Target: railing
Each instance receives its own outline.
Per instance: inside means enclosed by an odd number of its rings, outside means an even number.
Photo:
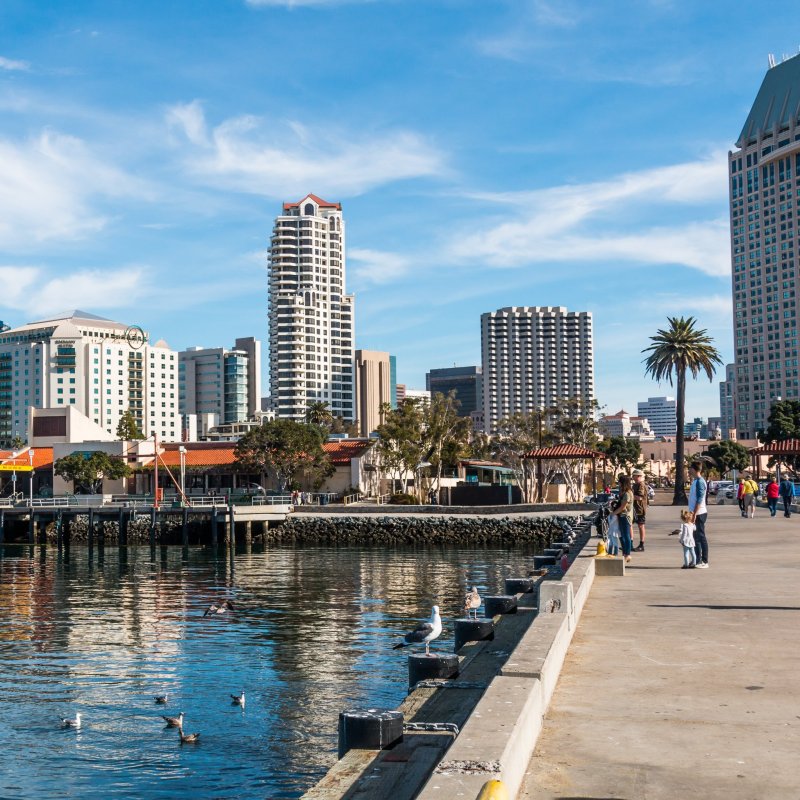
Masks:
[[[193,508],[202,508],[227,507],[227,499],[223,496],[212,495],[199,497],[191,496],[187,497],[187,506]]]
[[[375,501],[379,505],[388,503],[391,497],[391,493],[387,493],[380,495],[376,496]]]
[[[361,499],[361,493],[356,493],[343,497],[343,504],[348,505],[357,502]]]
[[[252,497],[252,505],[292,505],[292,495],[270,495],[266,496],[262,495],[257,495]]]
[[[74,506],[78,505],[78,499],[74,496],[58,496],[60,497],[38,498],[33,498],[32,503],[32,507],[37,508],[50,508]]]

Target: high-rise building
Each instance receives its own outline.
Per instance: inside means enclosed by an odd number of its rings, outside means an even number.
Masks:
[[[426,374],[426,388],[432,394],[437,392],[446,395],[455,390],[455,398],[461,404],[458,411],[459,416],[470,417],[473,411],[482,409],[483,397],[481,366],[467,366],[463,367],[443,368],[433,369]]]
[[[726,375],[726,379],[719,384],[720,390],[720,424],[722,439],[727,440],[731,438],[731,431],[736,431],[735,400],[735,388],[736,364],[729,364],[725,366]]]
[[[800,55],[776,63],[770,57],[770,65],[736,143],[736,150],[728,154],[735,355],[735,426],[739,438],[754,438],[759,430],[766,428],[771,405],[777,398],[800,399],[797,302],[799,296],[800,238],[795,235],[796,199],[800,185]]]
[[[487,431],[494,431],[497,421],[514,413],[526,413],[552,406],[569,399],[578,400],[588,409],[594,399],[592,316],[590,312],[571,312],[563,307],[507,307],[481,315],[481,335],[484,420]]]
[[[667,396],[661,397],[650,397],[647,401],[638,403],[638,416],[646,418],[649,422],[653,433],[657,436],[664,437],[674,437],[677,432],[677,404],[674,398]]]
[[[18,436],[24,440],[28,438],[29,408],[55,408],[71,405],[108,433],[115,434],[122,415],[129,409],[145,437],[157,434],[162,441],[178,441],[180,434],[178,403],[178,356],[163,341],[150,346],[147,334],[139,328],[112,321],[83,311],[74,311],[0,332],[0,442],[7,442]]]
[[[252,337],[236,339],[234,349],[191,347],[179,353],[179,406],[181,414],[187,416],[197,415],[201,437],[207,433],[207,428],[220,424],[243,422],[253,417],[260,408],[260,342]]]
[[[383,404],[391,404],[393,386],[391,360],[389,353],[365,350],[355,350],[355,373],[356,417],[358,421],[360,435],[366,437],[376,430],[381,421],[380,408]]]
[[[270,392],[278,417],[302,420],[309,405],[314,402],[327,402],[333,414],[349,421],[354,421],[354,378],[353,374],[354,298],[346,293],[345,274],[345,227],[340,204],[327,202],[310,193],[298,203],[284,203],[282,214],[276,218],[269,250],[269,310]]]

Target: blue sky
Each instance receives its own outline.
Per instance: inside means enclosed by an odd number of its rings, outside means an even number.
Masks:
[[[0,17],[0,318],[13,325],[74,306],[142,326],[174,347],[231,345],[237,336],[266,337],[266,246],[279,203],[313,193],[342,202],[348,226],[348,289],[356,294],[356,346],[396,353],[399,380],[421,388],[427,368],[480,362],[480,313],[509,305],[560,305],[594,312],[597,395],[610,412],[670,389],[643,378],[640,351],[669,314],[694,314],[714,337],[726,361],[732,357],[726,159],[767,68],[767,53],[795,53],[800,6],[779,1],[766,16],[753,4],[650,0],[574,2],[545,0],[200,0],[191,3],[106,0],[35,3],[3,0]],[[718,385],[691,385],[686,411],[703,416],[718,414]]]

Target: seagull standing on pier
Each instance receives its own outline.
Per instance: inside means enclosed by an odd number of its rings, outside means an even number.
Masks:
[[[468,617],[471,617],[474,611],[475,619],[477,619],[477,612],[482,602],[481,596],[479,595],[477,587],[473,586],[470,592],[466,593],[464,601],[464,610]]]
[[[393,649],[400,649],[406,646],[414,644],[425,644],[425,654],[430,655],[429,648],[430,642],[438,638],[442,631],[442,624],[438,606],[434,605],[429,620],[419,623],[414,630],[406,634],[402,643],[394,645]]]

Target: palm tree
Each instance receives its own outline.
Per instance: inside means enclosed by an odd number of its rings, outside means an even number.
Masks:
[[[333,422],[333,414],[327,402],[323,401],[312,401],[308,406],[305,413],[305,421],[309,424],[316,425],[325,428],[330,428]]]
[[[677,418],[675,484],[673,505],[684,505],[687,501],[684,484],[685,480],[684,445],[683,433],[685,412],[686,371],[689,370],[695,380],[702,371],[712,381],[716,365],[724,363],[706,330],[695,329],[696,320],[692,317],[684,318],[668,317],[669,328],[658,330],[655,336],[650,337],[652,344],[641,352],[649,354],[645,360],[645,373],[659,382],[666,379],[673,385],[673,373],[677,382],[677,395],[676,414]]]

